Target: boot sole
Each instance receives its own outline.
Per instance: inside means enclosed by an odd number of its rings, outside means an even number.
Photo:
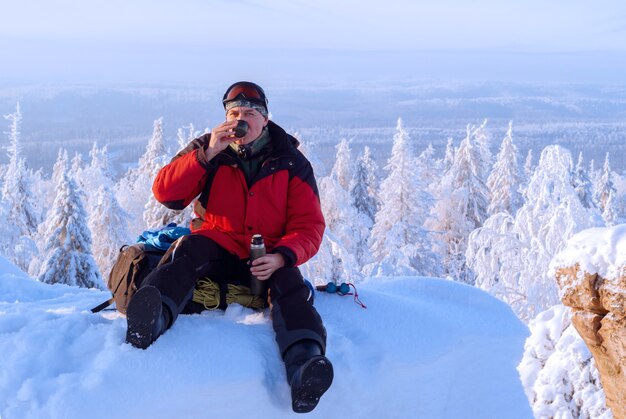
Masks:
[[[301,385],[296,388],[292,388],[292,408],[295,413],[307,413],[313,410],[317,405],[321,397],[328,389],[332,383],[334,375],[332,364],[325,356],[321,355],[312,358],[303,365],[301,373]]]
[[[137,348],[146,349],[153,341],[152,330],[160,314],[162,301],[160,292],[154,287],[145,287],[138,290],[133,296],[128,306],[126,315],[127,319],[127,325],[126,342]]]

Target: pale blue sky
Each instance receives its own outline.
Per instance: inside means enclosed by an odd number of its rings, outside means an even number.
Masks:
[[[233,1],[95,0],[91,1],[51,0],[2,1],[0,20],[0,47],[7,62],[0,81],[35,79],[101,81],[174,81],[203,82],[207,77],[228,78],[230,74],[258,74],[263,78],[290,78],[289,74],[298,73],[293,79],[304,80],[308,77],[349,79],[351,74],[364,79],[389,78],[486,78],[537,79],[556,80],[575,77],[593,82],[595,65],[599,81],[622,78],[626,67],[626,2],[615,0],[584,1],[580,0],[527,1],[461,0],[418,1],[402,0],[375,1],[339,0],[245,0]]]

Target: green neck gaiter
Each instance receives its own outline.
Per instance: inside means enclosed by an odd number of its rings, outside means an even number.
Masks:
[[[265,159],[271,150],[271,141],[268,128],[266,126],[259,137],[252,142],[244,146],[240,146],[234,143],[230,143],[230,146],[237,156],[237,160],[239,161],[239,165],[243,171],[248,184],[249,186],[252,180],[258,173]]]

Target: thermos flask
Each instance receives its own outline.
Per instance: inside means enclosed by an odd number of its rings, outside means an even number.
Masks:
[[[266,250],[262,235],[256,234],[252,236],[250,248],[250,262],[266,254]],[[264,296],[266,291],[267,286],[266,281],[260,281],[256,276],[252,275],[250,277],[250,286],[252,295],[259,296]]]

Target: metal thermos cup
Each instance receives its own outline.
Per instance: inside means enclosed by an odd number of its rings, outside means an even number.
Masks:
[[[250,248],[250,260],[251,262],[260,257],[266,255],[266,250],[262,235],[256,234],[252,236]],[[266,281],[261,281],[255,275],[250,275],[250,286],[252,295],[259,296],[264,296],[266,292],[266,288],[267,286]]]

